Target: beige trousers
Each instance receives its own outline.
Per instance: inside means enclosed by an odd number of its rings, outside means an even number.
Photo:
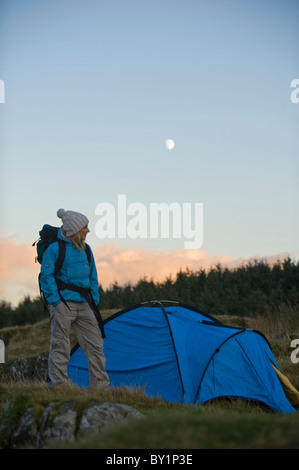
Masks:
[[[103,352],[103,339],[97,322],[94,314],[87,302],[82,303],[72,302],[66,302],[69,308],[62,302],[55,307],[49,304],[50,315],[51,333],[48,367],[49,375],[50,380],[54,383],[72,383],[67,374],[67,368],[70,357],[70,340],[69,338],[71,326],[73,327],[79,343],[83,352],[88,357],[89,381],[89,385],[104,388],[109,387],[109,378],[105,369],[106,359]]]

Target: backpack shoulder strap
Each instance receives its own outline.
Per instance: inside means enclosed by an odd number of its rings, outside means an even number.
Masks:
[[[88,261],[89,266],[91,262],[91,250],[89,246],[89,245],[86,244],[86,246],[85,250]]]
[[[56,276],[60,271],[62,267],[64,261],[66,249],[66,243],[62,240],[59,237],[57,240],[59,248],[59,251],[58,258],[55,264],[54,276]]]
[[[58,258],[55,264],[54,276],[56,276],[60,271],[63,265],[64,260],[65,258],[66,248],[66,244],[62,239],[58,238],[57,240],[59,247],[59,251]],[[90,248],[87,244],[85,250],[89,265],[90,265],[91,261],[91,252]]]

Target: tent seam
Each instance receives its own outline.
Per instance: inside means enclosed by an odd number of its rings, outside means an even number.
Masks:
[[[235,333],[227,338],[219,345],[210,358],[201,377],[201,379],[198,388],[195,398],[195,403],[198,399],[198,398],[200,391],[202,385],[203,379],[210,364],[216,353],[218,353],[223,345],[229,340],[239,334],[243,333],[247,329],[243,329]]]
[[[175,355],[176,361],[180,379],[182,390],[183,395],[185,398],[185,392],[182,377],[179,362],[177,353],[173,336],[173,332],[172,331],[171,326],[168,319],[167,313],[164,308],[164,306],[159,302],[160,305],[164,316],[166,320],[169,330],[173,347]]]

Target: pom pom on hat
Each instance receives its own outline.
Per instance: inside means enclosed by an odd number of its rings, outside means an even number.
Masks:
[[[62,218],[65,213],[65,210],[63,209],[59,209],[57,212],[57,216],[60,218]]]
[[[87,226],[89,222],[88,218],[84,215],[78,212],[76,212],[69,210],[65,211],[64,209],[59,209],[57,212],[57,216],[62,219],[63,224],[62,227],[63,231],[64,231],[66,236],[68,237],[73,235],[80,231],[83,227]]]

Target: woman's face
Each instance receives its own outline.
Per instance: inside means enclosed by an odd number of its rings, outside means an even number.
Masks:
[[[89,226],[87,226],[83,227],[80,231],[80,236],[81,240],[85,241],[83,240],[85,240],[87,235],[90,231],[88,227]]]

